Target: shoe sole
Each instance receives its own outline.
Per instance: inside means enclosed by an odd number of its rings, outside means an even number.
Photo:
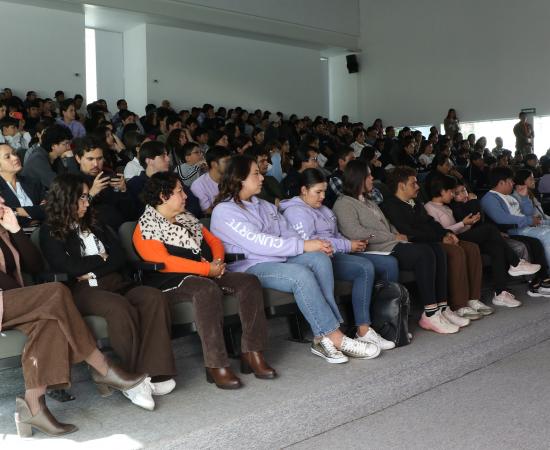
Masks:
[[[461,329],[459,328],[455,331],[442,332],[438,331],[431,327],[422,325],[419,321],[418,325],[423,329],[428,331],[432,331],[438,334],[456,334]]]
[[[473,315],[469,314],[463,315],[458,315],[463,318],[467,319],[471,320],[469,321],[475,320],[473,321],[481,319],[483,316],[484,315],[480,312],[479,311],[478,315]]]
[[[508,271],[508,274],[513,277],[522,276],[526,276],[533,275],[540,271],[540,269],[539,269],[535,271],[526,271],[514,272]]]
[[[531,297],[536,297],[534,298],[542,297],[546,297],[546,298],[550,297],[550,293],[546,294],[546,293],[535,292],[529,291],[526,293]]]
[[[506,307],[511,308],[515,308],[521,306],[521,303],[515,305],[511,305],[502,303],[498,303],[494,301],[492,303],[496,306]]]
[[[311,353],[324,359],[328,362],[332,364],[339,364],[346,363],[350,360],[346,357],[344,360],[343,358],[335,359],[328,357],[322,353],[314,349],[310,349]]]
[[[484,310],[478,310],[477,312],[483,316],[487,316],[493,314],[494,312],[494,310],[489,310],[491,311],[487,310],[483,311]]]
[[[371,356],[355,356],[348,353],[346,353],[342,351],[343,354],[349,358],[364,360],[367,359],[373,359],[379,356],[381,352],[381,348],[379,347],[378,346],[379,351],[375,354]]]

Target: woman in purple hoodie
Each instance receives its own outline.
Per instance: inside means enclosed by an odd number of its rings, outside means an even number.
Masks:
[[[395,347],[395,343],[384,339],[370,326],[370,305],[375,276],[375,269],[373,263],[368,259],[353,253],[365,252],[368,240],[349,240],[338,232],[336,216],[329,208],[323,205],[327,185],[326,178],[319,169],[305,169],[300,176],[300,195],[281,203],[280,210],[289,223],[300,235],[304,239],[322,239],[330,242],[334,253],[332,259],[334,274],[337,279],[353,281],[352,302],[357,330],[357,339],[378,344],[382,350],[388,350]]]
[[[330,257],[333,253],[330,241],[316,239],[304,240],[287,222],[274,205],[256,197],[261,191],[263,179],[255,159],[242,155],[232,157],[220,184],[220,192],[215,202],[211,220],[211,232],[223,241],[226,253],[244,254],[244,258],[229,265],[229,270],[246,272],[256,275],[264,288],[270,288],[292,293],[300,309],[312,329],[314,336],[311,352],[331,363],[346,363],[349,357],[369,359],[380,355],[379,344],[348,338],[339,329],[342,319],[334,298],[334,277]]]

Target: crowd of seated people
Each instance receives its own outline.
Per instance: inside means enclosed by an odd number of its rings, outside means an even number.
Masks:
[[[398,130],[377,119],[370,127],[343,116],[340,122],[259,110],[215,108],[210,104],[176,112],[168,101],[147,105],[143,117],[131,111],[125,99],[118,100],[116,114],[111,114],[104,99],[83,107],[82,95],[66,99],[63,91],[55,92],[55,101],[30,90],[24,102],[7,89],[0,100],[0,308],[2,329],[19,329],[30,337],[21,359],[27,392],[16,404],[18,434],[28,436],[33,428],[54,436],[76,431],[75,425],[58,423],[45,405],[46,388],[69,383],[69,365],[86,360],[103,395],[116,388],[137,405],[150,410],[155,408],[154,396],[169,394],[175,387],[176,369],[170,341],[170,305],[191,302],[202,347],[207,381],[225,390],[244,386],[230,365],[223,338],[223,295],[237,297],[242,330],[241,372],[268,380],[278,376],[264,356],[268,333],[262,287],[292,293],[313,334],[310,353],[336,365],[353,359],[371,359],[396,346],[371,327],[370,305],[376,280],[399,283],[400,270],[415,272],[415,300],[423,307],[418,326],[439,334],[452,334],[495,311],[481,300],[483,254],[491,257],[492,305],[514,308],[522,304],[510,291],[510,276],[530,276],[528,295],[550,298],[550,217],[537,196],[537,178],[548,185],[549,161],[531,154],[533,135],[522,116],[517,127],[516,157],[512,158],[500,139],[491,153],[484,138],[462,137],[456,111],[450,110],[444,121],[445,136],[432,126],[428,136],[407,127]],[[138,257],[164,264],[161,270],[144,275],[139,286],[128,274],[129,266],[117,232],[123,222],[137,222],[132,241]],[[40,250],[50,267],[69,276],[67,282],[24,287],[21,271],[38,273],[43,260],[21,228],[39,227]],[[81,315],[96,315],[106,318],[111,345],[121,364],[110,363],[97,349]],[[335,279],[352,282],[351,300],[356,333],[348,336],[341,327],[343,318],[334,295]],[[52,345],[68,348],[67,352],[51,352]],[[210,219],[208,228],[198,220],[204,216]]]

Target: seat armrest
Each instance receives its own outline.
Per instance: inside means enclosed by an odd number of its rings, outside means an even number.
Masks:
[[[40,282],[42,283],[53,282],[66,282],[70,279],[69,278],[67,273],[42,272],[36,275],[36,279]]]
[[[241,253],[226,253],[224,259],[226,263],[233,263],[233,262],[245,260],[246,258],[245,254]]]
[[[132,261],[132,265],[135,270],[147,271],[150,272],[159,271],[165,268],[165,264],[161,262],[141,261]]]

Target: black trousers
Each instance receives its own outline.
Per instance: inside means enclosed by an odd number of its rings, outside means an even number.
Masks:
[[[528,236],[510,235],[510,238],[521,242],[525,244],[528,250],[531,257],[531,262],[541,265],[541,270],[535,275],[535,280],[545,279],[548,275],[548,267],[546,259],[543,245],[540,240],[536,238]]]
[[[446,301],[447,297],[447,263],[446,256],[444,251],[439,243],[398,243],[393,250],[392,255],[397,258],[399,265],[401,269],[414,271],[417,285],[421,300],[424,305],[430,305]]]
[[[498,230],[494,225],[486,223],[477,225],[471,229],[459,235],[460,239],[478,244],[482,253],[488,254],[491,258],[491,263],[493,274],[493,280],[494,288],[497,294],[504,290],[507,282],[507,272],[510,265],[515,266],[519,263],[519,258],[511,248],[506,243]]]

